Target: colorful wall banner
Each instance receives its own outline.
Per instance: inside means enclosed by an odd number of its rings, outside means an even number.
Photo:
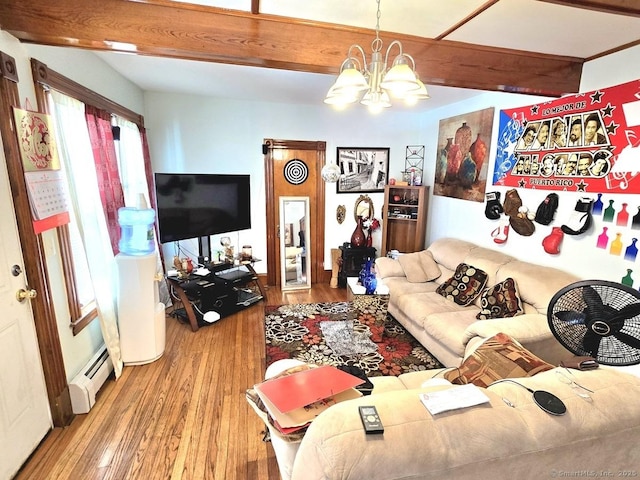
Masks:
[[[539,104],[506,110],[501,110],[493,180],[494,185],[551,190],[561,190],[583,192],[640,193],[640,90],[640,79],[624,84],[587,93],[578,94]]]

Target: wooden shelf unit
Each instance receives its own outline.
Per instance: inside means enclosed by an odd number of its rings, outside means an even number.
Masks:
[[[385,255],[392,250],[397,250],[402,253],[409,253],[424,250],[428,205],[429,186],[408,186],[386,185],[385,190],[382,229],[382,248],[381,255]]]

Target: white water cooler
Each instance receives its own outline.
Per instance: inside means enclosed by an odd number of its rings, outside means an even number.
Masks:
[[[155,253],[145,255],[128,255],[120,254],[116,255],[116,262],[118,269],[118,300],[117,309],[122,359],[125,365],[139,365],[153,362],[163,355],[165,347],[166,326],[165,311],[165,305],[159,302],[158,286],[156,276],[157,269]]]

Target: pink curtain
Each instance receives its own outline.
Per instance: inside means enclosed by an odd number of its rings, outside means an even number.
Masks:
[[[144,161],[145,175],[147,183],[150,202],[150,208],[157,210],[155,188],[155,184],[151,162],[148,141],[147,142],[146,129],[142,126],[138,126],[140,133]],[[164,257],[162,249],[159,242],[159,235],[158,220],[155,223],[155,232],[161,264],[164,265]],[[163,288],[161,283],[160,292],[161,290],[161,296]]]
[[[119,252],[118,243],[120,235],[120,229],[117,216],[119,208],[124,206],[124,196],[118,170],[116,151],[111,126],[111,116],[108,112],[86,105],[85,112],[93,154],[99,189],[114,256]]]

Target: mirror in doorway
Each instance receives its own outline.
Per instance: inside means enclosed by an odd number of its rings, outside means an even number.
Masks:
[[[306,289],[311,288],[310,256],[309,211],[309,197],[280,197],[280,217],[279,221],[281,236],[280,234],[281,282],[281,290]]]

